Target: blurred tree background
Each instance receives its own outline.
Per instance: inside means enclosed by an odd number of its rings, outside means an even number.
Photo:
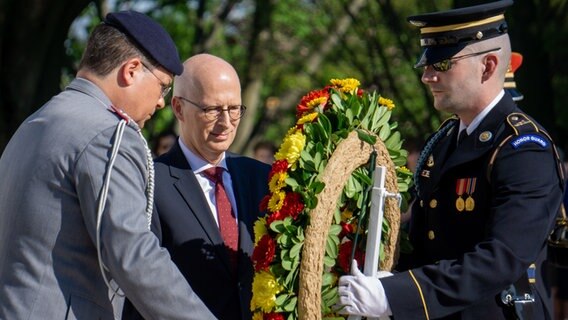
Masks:
[[[156,19],[169,31],[177,45],[182,59],[201,52],[208,52],[224,58],[235,66],[241,78],[244,104],[248,107],[232,151],[249,154],[255,141],[268,140],[278,145],[289,126],[293,124],[295,106],[303,95],[312,89],[321,88],[332,78],[354,77],[360,80],[363,88],[376,90],[396,103],[394,115],[405,140],[423,140],[448,115],[435,112],[428,89],[420,82],[421,71],[412,67],[420,52],[417,29],[406,23],[406,17],[414,14],[482,3],[488,1],[444,0],[241,0],[144,0],[134,1],[112,0],[0,0],[0,141],[0,153],[21,122],[67,84],[74,76],[88,33],[108,12],[129,9],[141,11]],[[524,54],[524,62],[515,75],[517,86],[526,98],[520,102],[522,108],[546,126],[561,148],[568,151],[568,109],[563,107],[568,97],[568,50],[565,43],[568,38],[568,0],[522,0],[507,11],[513,49]],[[170,107],[158,112],[143,130],[150,141],[163,130],[175,128],[175,120]]]

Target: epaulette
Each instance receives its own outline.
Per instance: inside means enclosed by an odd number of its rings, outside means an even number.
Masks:
[[[520,113],[512,113],[507,116],[506,120],[507,124],[511,127],[517,136],[523,133],[538,132],[542,132],[537,126],[526,114]],[[547,137],[549,137],[547,133],[543,132]]]
[[[127,124],[130,120],[130,117],[122,110],[117,108],[112,105],[111,105],[109,109],[108,110],[114,113],[120,118],[126,121]]]
[[[515,138],[525,134],[535,133],[539,133],[547,137],[550,142],[553,152],[555,156],[561,181],[564,181],[564,175],[558,151],[557,150],[550,135],[545,131],[539,128],[526,114],[517,112],[509,114],[506,118],[506,123],[513,131],[513,133],[504,138],[494,151],[488,164],[487,176],[487,180],[491,182],[490,176],[496,157],[501,148],[508,142]],[[535,140],[536,142],[547,143],[541,140]],[[511,143],[517,142],[515,141]]]

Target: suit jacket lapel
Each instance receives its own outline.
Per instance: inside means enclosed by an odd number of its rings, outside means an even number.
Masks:
[[[237,162],[238,162],[237,158],[227,153],[227,157],[226,159],[228,170],[231,176],[232,184],[236,202],[238,215],[239,226],[239,249],[250,256],[252,253],[252,246],[248,244],[248,241],[243,241],[248,237],[253,234],[253,217],[251,217],[250,212],[257,212],[252,207],[251,199],[247,199],[246,196],[248,187],[245,182],[253,177],[248,177],[245,175],[243,170],[239,170]]]
[[[191,212],[196,218],[208,236],[209,240],[219,251],[223,246],[223,242],[218,227],[199,184],[182,151],[178,141],[172,148],[171,153],[170,174],[174,180],[173,184],[178,191],[181,197],[187,205]],[[224,256],[224,253],[219,256]]]

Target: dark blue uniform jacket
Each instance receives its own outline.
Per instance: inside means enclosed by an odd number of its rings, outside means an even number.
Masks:
[[[527,282],[527,271],[530,265],[535,273],[533,286],[536,301],[531,306],[534,319],[551,319],[550,295],[546,281],[546,240],[553,225],[562,199],[563,187],[556,151],[549,137],[539,125],[519,110],[507,93],[480,124],[477,129],[456,147],[459,120],[453,119],[446,123],[451,128],[434,146],[418,174],[418,196],[413,207],[410,236],[414,250],[410,257],[410,270],[397,273],[391,277],[381,279],[395,319],[508,319],[498,301],[501,291],[519,280]],[[495,150],[503,143],[495,155]]]

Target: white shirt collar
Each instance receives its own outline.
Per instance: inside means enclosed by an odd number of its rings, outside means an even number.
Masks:
[[[460,120],[460,124],[458,133],[462,131],[464,128],[467,130],[467,134],[470,135],[479,125],[482,121],[487,115],[496,105],[502,98],[504,95],[504,90],[501,90],[499,94],[493,99],[489,105],[476,116],[470,124],[471,125],[467,126]]]

